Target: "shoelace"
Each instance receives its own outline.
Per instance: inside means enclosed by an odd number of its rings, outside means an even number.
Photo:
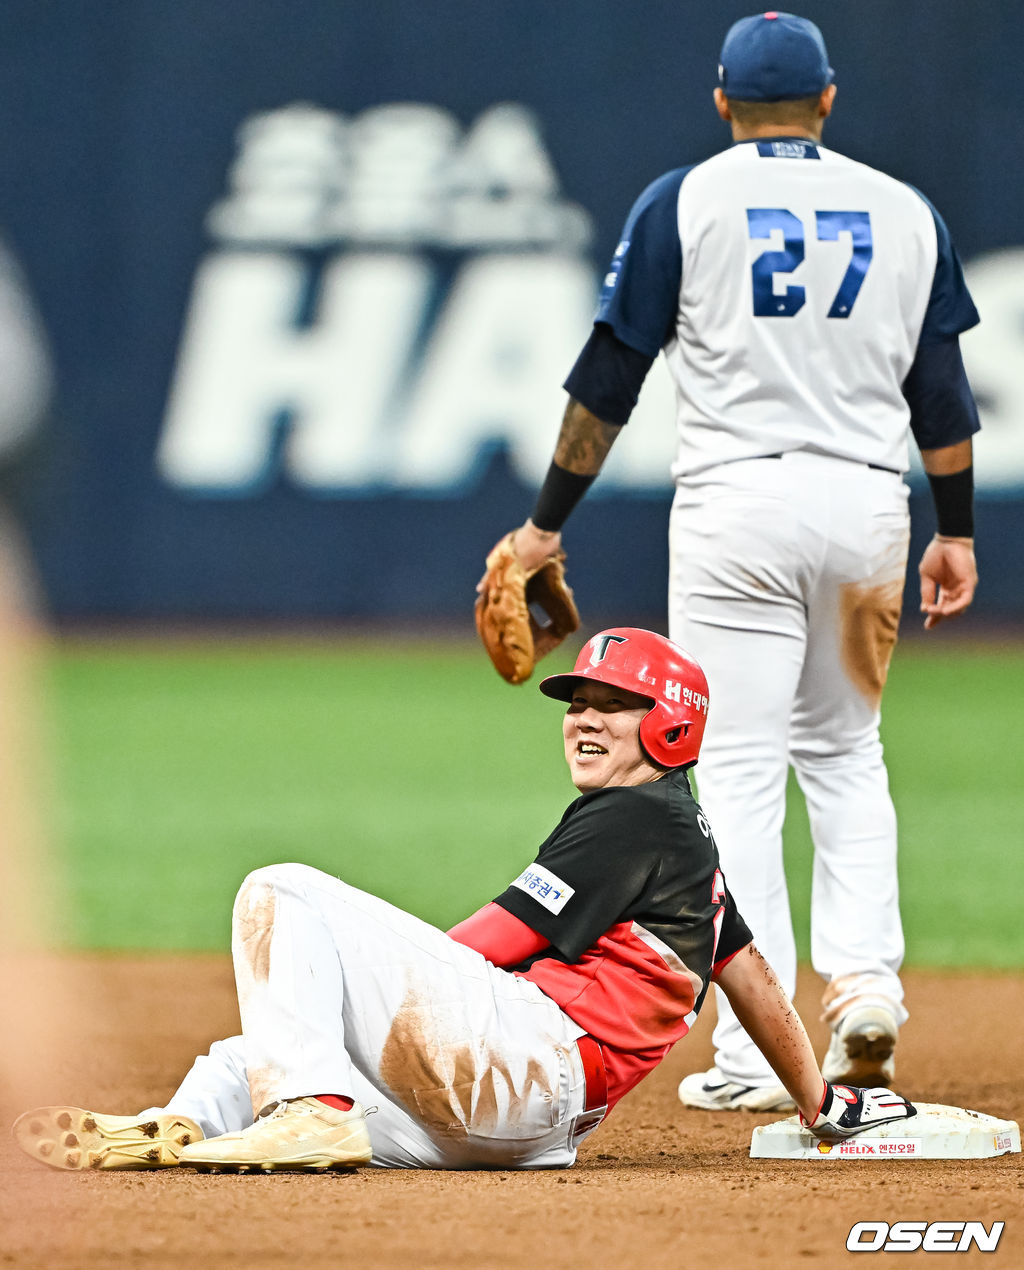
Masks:
[[[257,1123],[275,1118],[279,1118],[290,1111],[290,1113],[313,1114],[315,1108],[298,1106],[300,1100],[283,1100],[276,1103],[270,1111],[263,1112],[257,1119]]]

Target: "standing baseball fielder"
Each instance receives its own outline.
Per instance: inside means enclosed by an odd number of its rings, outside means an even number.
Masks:
[[[979,426],[957,339],[978,320],[944,222],[926,199],[913,188],[824,147],[820,138],[836,92],[820,31],[802,17],[770,12],[738,21],[725,38],[714,104],[733,132],[734,146],[704,162],[670,172],[647,187],[631,210],[601,293],[594,329],[566,383],[570,397],[555,455],[532,516],[512,539],[523,566],[530,570],[560,548],[560,528],[602,465],[656,355],[663,350],[677,389],[679,440],[671,521],[670,630],[703,664],[717,705],[705,741],[699,786],[739,903],[760,946],[790,993],[795,985],[795,950],[782,858],[785,782],[791,762],[807,802],[815,851],[812,900],[812,960],[827,983],[823,1008],[833,1036],[823,1068],[829,1080],[891,1080],[897,1030],[907,1017],[898,973],[904,949],[897,894],[896,826],[879,737],[879,706],[899,619],[908,543],[908,429],[915,435],[933,491],[939,529],[919,563],[926,629],[966,609],[974,593],[972,436]],[[783,1110],[789,1098],[719,993],[716,1068],[685,1080],[679,1094],[688,1106]]]
[[[541,691],[568,704],[563,726],[565,756],[580,797],[570,805],[534,860],[502,894],[447,934],[367,894],[302,864],[261,868],[246,879],[235,902],[232,944],[243,1036],[217,1043],[196,1063],[167,1107],[121,1119],[67,1107],[40,1108],[19,1118],[14,1135],[31,1156],[62,1169],[156,1167],[178,1163],[228,1171],[357,1167],[508,1168],[564,1167],[574,1162],[577,1145],[690,1028],[713,976],[718,978],[819,1136],[842,1137],[874,1124],[915,1115],[913,1107],[889,1091],[835,1088],[823,1082],[801,1022],[758,952],[726,888],[709,825],[693,799],[686,773],[698,756],[708,708],[707,682],[697,663],[663,637],[629,627],[597,634],[584,648],[573,672],[545,679]]]

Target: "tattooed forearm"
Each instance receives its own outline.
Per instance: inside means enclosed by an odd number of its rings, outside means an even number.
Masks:
[[[571,397],[566,408],[553,460],[562,468],[578,475],[597,475],[621,428],[604,422]]]

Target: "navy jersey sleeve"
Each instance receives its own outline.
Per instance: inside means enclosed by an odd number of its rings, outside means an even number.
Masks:
[[[640,390],[654,358],[641,353],[619,340],[606,323],[598,321],[563,386],[570,395],[603,422],[619,426],[627,422],[637,402]]]
[[[651,184],[640,196],[632,208],[601,290],[595,322],[607,323],[623,343],[651,358],[655,358],[671,333],[678,308],[682,263],[677,210],[680,185],[692,166],[669,172]]]
[[[658,865],[661,842],[638,831],[634,800],[627,788],[615,787],[589,793],[570,807],[557,829],[541,847],[536,861],[494,901],[546,938],[567,960],[574,961],[616,923],[641,893]]]
[[[977,325],[981,320],[966,285],[960,261],[951,239],[948,229],[939,213],[925,196],[911,186],[915,193],[926,203],[934,219],[937,242],[937,258],[932,288],[919,339],[920,345],[946,341]]]
[[[980,429],[977,407],[967,379],[957,337],[941,341],[920,344],[902,389],[911,411],[910,426],[919,449],[926,450],[950,446],[967,439]]]

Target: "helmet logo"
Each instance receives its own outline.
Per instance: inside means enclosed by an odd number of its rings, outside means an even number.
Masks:
[[[682,686],[680,682],[670,680],[666,680],[665,687],[665,694],[666,698],[680,703]]]
[[[701,712],[706,716],[708,709],[708,699],[706,695],[699,693],[694,689],[687,687],[683,690],[683,698],[688,705]]]
[[[590,662],[592,666],[598,665],[605,657],[611,644],[620,644],[628,642],[628,637],[616,635],[603,634],[595,637],[593,649],[591,653]]]

